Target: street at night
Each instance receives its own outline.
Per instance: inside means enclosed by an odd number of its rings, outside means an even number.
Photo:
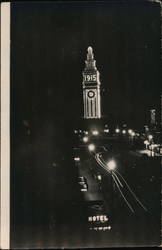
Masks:
[[[95,148],[96,152],[91,152],[88,147],[93,143],[87,142],[81,142],[74,149],[73,159],[74,163],[69,175],[65,167],[60,170],[60,159],[56,162],[50,162],[50,158],[46,162],[43,160],[45,151],[37,152],[39,156],[39,171],[44,168],[44,163],[47,167],[46,174],[42,173],[38,178],[39,182],[42,186],[36,186],[32,181],[36,178],[31,175],[30,168],[23,173],[19,168],[20,173],[25,179],[20,181],[27,183],[30,182],[30,189],[24,190],[19,190],[19,195],[23,196],[24,191],[26,195],[22,201],[20,209],[20,214],[25,220],[26,227],[22,228],[21,224],[14,228],[13,238],[16,248],[28,247],[70,247],[70,245],[83,247],[112,246],[131,246],[135,244],[139,246],[143,246],[149,244],[154,246],[159,239],[160,224],[159,226],[160,214],[156,212],[160,210],[159,200],[160,192],[160,157],[150,157],[140,153],[133,149],[131,145],[125,139],[119,143],[117,138],[113,141],[107,135],[107,139],[104,145]],[[116,165],[114,173],[117,177],[115,182],[108,169],[104,169],[95,158],[96,154],[102,162],[114,161]],[[87,184],[87,190],[81,191],[81,186],[78,181],[79,176],[85,177]],[[32,158],[25,153],[22,161]],[[94,140],[94,135],[91,141],[97,145],[99,138]],[[119,190],[119,187],[127,201],[126,203]],[[27,204],[24,204],[27,195],[31,200],[27,200]],[[63,165],[67,159],[62,160]],[[27,209],[22,212],[23,207]],[[50,203],[50,207],[45,206]],[[31,216],[34,211],[34,217]],[[35,206],[36,210],[32,211]],[[36,167],[32,166],[33,170]]]

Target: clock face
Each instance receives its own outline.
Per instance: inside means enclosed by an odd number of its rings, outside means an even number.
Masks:
[[[90,75],[92,74],[86,74],[88,75],[84,75],[84,81],[89,81],[87,82],[92,81],[96,81],[97,80],[97,76],[94,74]]]
[[[94,91],[89,91],[88,93],[88,97],[91,98],[93,98],[95,95]]]

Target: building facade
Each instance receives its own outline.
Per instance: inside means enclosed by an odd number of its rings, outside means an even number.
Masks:
[[[88,47],[87,59],[85,62],[85,68],[83,72],[83,93],[84,113],[84,118],[87,119],[100,119],[101,117],[101,104],[100,87],[101,83],[100,82],[100,74],[96,67],[96,61],[94,60],[94,56],[93,52],[92,47]]]

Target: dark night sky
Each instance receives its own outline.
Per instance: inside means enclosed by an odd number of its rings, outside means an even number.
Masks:
[[[50,130],[50,125],[49,121],[62,124],[65,122],[71,124],[77,116],[83,115],[82,94],[82,72],[87,51],[89,44],[93,47],[97,63],[97,67],[100,72],[103,91],[102,104],[104,115],[111,115],[115,122],[125,122],[129,124],[142,125],[146,122],[146,111],[159,104],[161,88],[160,83],[160,9],[158,3],[131,3],[112,1],[114,2],[74,2],[68,2],[12,3],[12,10],[11,43],[12,46],[11,63],[11,103],[13,118],[13,127],[16,127],[23,120],[27,120],[33,129],[39,129],[43,126]]]

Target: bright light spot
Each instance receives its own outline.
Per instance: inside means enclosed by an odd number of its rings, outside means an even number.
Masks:
[[[145,145],[149,145],[149,141],[147,140],[145,140],[144,143]]]
[[[108,162],[107,165],[109,169],[110,170],[114,170],[116,168],[116,164],[114,160],[112,160]]]
[[[92,132],[93,135],[98,135],[100,133],[96,130],[95,130],[93,131]]]
[[[128,132],[131,136],[133,132],[132,129],[129,129]]]
[[[132,131],[131,136],[135,136],[135,132]]]
[[[101,227],[102,226],[98,227],[90,227],[90,230],[100,231],[104,231],[112,229],[111,228],[111,226],[107,226]]]
[[[85,134],[88,135],[88,131],[85,131]]]
[[[87,188],[83,188],[82,187],[81,192],[87,192]]]
[[[154,149],[154,145],[152,144],[148,147],[152,150]]]
[[[95,149],[95,145],[93,144],[92,144],[88,145],[89,152],[90,151],[94,151]]]
[[[101,175],[99,175],[97,176],[98,180],[101,180],[102,179]]]
[[[109,133],[109,129],[104,129],[105,134],[106,133]]]
[[[83,138],[83,142],[86,142],[84,143],[88,142],[88,137],[86,136],[84,137]]]
[[[148,137],[149,140],[152,140],[153,138],[152,134],[151,136],[150,134]]]
[[[120,129],[118,128],[116,128],[115,132],[118,133],[120,132]]]
[[[80,161],[80,157],[74,157],[74,161]]]
[[[125,134],[126,134],[126,130],[122,130],[122,133]]]
[[[108,221],[108,219],[107,215],[95,215],[93,216],[89,216],[88,219],[89,222],[93,222],[97,221],[100,222],[98,221],[103,222],[104,222]]]
[[[76,130],[74,130],[74,133],[77,134],[79,132]]]

